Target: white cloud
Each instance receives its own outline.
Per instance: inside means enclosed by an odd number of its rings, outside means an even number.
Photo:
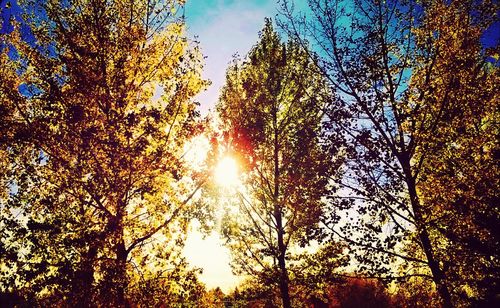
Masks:
[[[210,79],[212,83],[211,87],[205,92],[199,95],[196,99],[202,103],[202,112],[204,113],[213,108],[218,98],[220,88],[224,82],[226,69],[234,54],[238,53],[243,57],[257,41],[258,37],[258,33],[263,27],[265,17],[273,17],[276,13],[276,0],[267,0],[264,4],[259,5],[250,1],[235,1],[227,5],[223,5],[229,1],[220,1],[203,11],[203,14],[189,15],[189,6],[187,9],[187,20],[188,32],[191,37],[197,35],[201,44],[203,54],[207,57],[204,72],[204,77]],[[203,0],[194,1],[195,6]]]

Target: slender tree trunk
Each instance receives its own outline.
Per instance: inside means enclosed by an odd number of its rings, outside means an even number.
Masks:
[[[128,282],[126,270],[127,262],[127,254],[124,240],[123,229],[123,216],[119,211],[113,219],[112,228],[113,226],[112,235],[114,244],[113,249],[115,254],[115,258],[113,261],[109,279],[107,288],[110,292],[109,297],[110,302],[109,305],[113,307],[123,308],[128,306],[125,295],[125,290]]]
[[[274,216],[276,221],[278,248],[279,251],[278,256],[278,264],[280,271],[280,275],[279,279],[280,283],[280,291],[284,308],[291,308],[288,284],[288,275],[286,265],[286,247],[284,243],[284,234],[281,209],[279,202],[279,179],[280,175],[279,168],[279,144],[278,140],[277,117],[277,108],[274,108],[273,113],[274,139],[274,201]]]
[[[286,248],[284,244],[282,223],[282,219],[281,214],[278,207],[275,205],[275,218],[277,223],[278,233],[278,245],[279,251],[278,260],[278,264],[280,271],[280,291],[283,303],[284,308],[291,308],[291,303],[289,294],[288,281],[288,276],[285,257],[286,257]]]
[[[441,269],[438,262],[435,258],[428,232],[423,222],[423,217],[416,189],[416,183],[411,171],[409,159],[404,159],[402,163],[408,187],[412,209],[414,213],[418,229],[418,235],[428,262],[428,265],[430,269],[439,294],[443,302],[443,308],[449,308],[453,307],[450,293],[446,284],[446,279],[445,274]]]
[[[97,255],[97,245],[91,243],[88,251],[83,255],[81,263],[80,261],[80,266],[76,273],[75,278],[72,285],[72,305],[84,307],[92,307],[96,305],[93,301],[94,296],[93,292],[94,272],[94,261]]]
[[[117,283],[116,288],[116,297],[117,303],[119,307],[128,307],[125,296],[125,289],[127,285],[127,277],[126,272],[127,258],[124,240],[122,236],[117,245],[116,254],[116,279]]]

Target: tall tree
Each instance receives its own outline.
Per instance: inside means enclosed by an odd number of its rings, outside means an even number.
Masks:
[[[323,199],[329,188],[326,176],[336,165],[330,153],[324,149],[320,139],[321,131],[322,110],[329,95],[324,79],[317,73],[313,61],[308,58],[305,50],[292,40],[284,44],[273,28],[270,20],[266,20],[266,24],[260,35],[260,40],[251,50],[245,60],[230,67],[217,109],[227,134],[229,152],[233,154],[243,167],[245,174],[241,189],[238,194],[239,211],[237,215],[228,215],[223,232],[233,251],[235,260],[234,265],[240,271],[255,277],[268,286],[278,285],[284,307],[291,307],[289,283],[290,279],[291,255],[298,245],[306,245],[312,238],[317,238],[318,224],[322,211]]]
[[[184,1],[71,1],[21,2],[25,18],[36,40],[35,44],[19,38],[22,33],[12,34],[6,45],[16,56],[6,60],[15,71],[11,71],[8,82],[14,87],[2,87],[2,109],[13,111],[8,123],[19,125],[15,137],[6,144],[6,149],[13,149],[22,141],[31,147],[30,157],[13,154],[8,166],[15,169],[8,178],[11,195],[1,207],[15,217],[7,221],[17,228],[1,237],[9,251],[17,246],[17,283],[3,287],[30,290],[37,296],[50,296],[60,301],[72,301],[86,306],[99,302],[118,307],[127,305],[126,295],[129,278],[136,270],[162,272],[185,235],[188,218],[183,211],[201,185],[188,178],[182,159],[184,141],[196,130],[196,104],[191,100],[205,84],[200,77],[201,62],[198,51],[184,36],[184,22],[179,13]]]
[[[498,195],[500,169],[498,158],[499,117],[498,102],[500,97],[495,87],[500,81],[499,67],[485,61],[491,50],[483,50],[480,43],[481,35],[491,21],[486,18],[495,8],[486,3],[477,6],[472,2],[455,3],[448,5],[441,2],[431,2],[426,7],[426,14],[421,25],[415,30],[417,46],[426,54],[433,54],[431,58],[418,62],[422,64],[416,68],[410,87],[414,90],[410,101],[419,105],[407,129],[414,135],[419,146],[415,149],[414,159],[421,164],[417,187],[423,206],[424,218],[432,240],[445,249],[438,249],[435,254],[442,264],[450,285],[457,297],[457,303],[468,305],[486,302],[493,304],[500,282],[500,236],[496,227],[500,219],[500,211]],[[437,121],[445,122],[438,126]]]
[[[499,129],[489,120],[494,118],[493,105],[498,96],[491,87],[498,78],[498,69],[485,65],[479,40],[481,34],[495,18],[495,5],[489,1],[482,3],[471,1],[421,1],[331,1],[309,0],[310,13],[306,15],[295,15],[291,1],[282,2],[282,27],[292,37],[304,44],[311,42],[321,59],[315,62],[338,95],[337,99],[351,115],[352,122],[343,122],[336,119],[337,110],[333,110],[331,128],[348,137],[347,176],[342,179],[343,193],[338,195],[331,221],[326,222],[334,234],[352,243],[356,254],[362,265],[361,270],[389,278],[395,275],[391,261],[404,265],[406,274],[427,277],[433,281],[446,308],[460,301],[459,291],[455,286],[446,255],[450,244],[443,244],[444,231],[453,229],[452,215],[455,222],[484,213],[492,221],[498,221],[498,209],[485,199],[476,198],[481,205],[467,206],[468,214],[460,213],[453,199],[443,193],[438,195],[431,191],[439,182],[434,182],[433,177],[459,184],[461,180],[454,176],[443,177],[437,166],[460,161],[458,165],[474,169],[471,180],[483,173],[473,167],[476,163],[447,158],[442,148],[453,146],[453,139],[459,136],[488,148]],[[359,222],[339,221],[337,212],[339,207],[357,209]],[[474,123],[484,123],[479,130],[487,130],[486,141],[472,138]],[[493,232],[485,230],[479,238],[489,237],[495,243]],[[495,168],[483,174],[487,177],[499,175]],[[498,267],[498,258],[494,257],[489,266]],[[498,186],[498,182],[492,181],[488,189]],[[473,253],[483,255],[476,247]],[[402,243],[414,243],[403,248]],[[490,159],[485,168],[495,161]]]

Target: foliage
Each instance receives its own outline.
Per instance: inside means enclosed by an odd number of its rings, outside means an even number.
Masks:
[[[290,307],[288,285],[288,263],[295,248],[306,245],[312,239],[321,237],[318,226],[322,211],[323,199],[329,188],[327,175],[340,164],[324,149],[321,140],[321,127],[322,111],[329,93],[324,80],[317,72],[313,63],[307,56],[307,51],[292,40],[283,45],[268,19],[258,41],[241,64],[236,62],[227,72],[227,80],[222,92],[218,109],[226,134],[229,149],[245,168],[243,184],[237,195],[239,210],[237,215],[227,215],[223,231],[234,254],[234,267],[237,272],[254,276],[265,285],[280,285],[284,307]]]
[[[26,13],[24,17],[36,39],[35,46],[18,38],[14,31],[7,40],[8,46],[2,53],[2,61],[9,64],[1,69],[7,84],[2,83],[2,117],[14,137],[2,141],[2,151],[8,151],[7,161],[1,166],[9,169],[6,178],[9,195],[2,199],[2,227],[2,263],[2,289],[9,291],[23,290],[38,298],[53,298],[51,304],[76,303],[86,306],[106,303],[115,306],[125,306],[129,283],[136,274],[143,275],[153,266],[153,276],[163,271],[170,257],[182,243],[190,216],[182,214],[186,205],[200,187],[202,178],[190,179],[181,159],[185,140],[196,132],[196,104],[191,100],[206,84],[199,76],[201,67],[199,52],[183,36],[183,21],[175,15],[182,3],[175,1],[80,1],[65,3],[50,1],[39,3],[21,2]],[[7,49],[14,50],[18,57],[6,57]]]
[[[338,96],[331,99],[340,101],[351,121],[338,121],[338,108],[326,113],[330,118],[330,129],[347,137],[347,174],[341,181],[343,190],[333,198],[331,216],[326,222],[336,239],[341,238],[352,244],[354,254],[359,262],[361,272],[391,279],[405,279],[412,276],[428,277],[434,282],[445,306],[470,302],[471,297],[481,298],[483,292],[473,284],[495,287],[498,276],[498,254],[491,244],[499,242],[492,228],[498,221],[498,207],[491,202],[495,199],[493,191],[498,190],[498,165],[493,156],[498,127],[494,120],[498,95],[492,87],[498,82],[498,68],[485,63],[479,40],[480,35],[495,20],[496,8],[492,2],[456,1],[447,4],[440,1],[353,1],[310,1],[309,15],[294,14],[292,1],[282,1],[282,28],[292,37],[304,44],[312,43],[320,58],[316,63]],[[357,211],[359,219],[339,219],[344,215],[349,215],[349,211]],[[477,184],[481,176],[486,176],[488,184],[480,188]],[[480,244],[463,243],[472,238]],[[404,267],[402,275],[396,271]]]
[[[355,307],[389,307],[393,305],[391,296],[388,294],[388,290],[378,281],[359,279],[349,279],[343,284],[329,289],[329,301],[328,303],[330,307],[346,307],[344,308]]]
[[[417,307],[438,307],[440,304],[440,298],[435,289],[429,287],[429,281],[424,278],[415,276],[397,284],[397,286],[392,298],[392,302],[394,306],[401,307],[406,307],[410,308]]]
[[[500,82],[498,68],[486,63],[479,43],[482,32],[489,22],[487,18],[493,8],[468,6],[468,2],[449,5],[437,2],[428,5],[423,23],[415,32],[418,46],[425,52],[434,55],[430,59],[422,60],[416,69],[410,87],[415,90],[411,101],[418,105],[410,125],[418,127],[411,132],[417,136],[419,145],[416,149],[415,160],[421,162],[418,187],[424,208],[424,219],[434,241],[444,249],[436,251],[454,293],[458,295],[457,302],[468,303],[494,300],[500,281],[499,237],[495,227],[500,219],[498,192],[500,171],[498,157],[498,94],[494,87]],[[430,35],[429,31],[434,31],[439,35]],[[430,73],[434,78],[426,78]]]
[[[299,306],[313,302],[322,303],[329,301],[330,288],[340,288],[345,285],[345,279],[342,274],[340,269],[344,268],[349,264],[350,258],[347,252],[347,247],[338,243],[329,242],[315,248],[313,252],[307,252],[294,255],[293,257],[294,265],[290,266],[291,288],[295,303],[293,306]]]
[[[183,307],[182,304],[191,304],[201,308],[207,293],[204,286],[198,279],[199,270],[190,270],[186,260],[177,254],[165,269],[154,274],[150,273],[146,274],[134,275],[129,287],[128,296],[135,307]]]
[[[278,24],[289,39],[285,43],[267,19],[258,41],[243,59],[237,57],[228,69],[217,108],[220,124],[208,117],[201,122],[194,97],[209,83],[201,78],[202,60],[198,45],[186,38],[182,0],[40,0],[3,1],[0,8],[20,10],[18,15],[1,12],[0,39],[0,302],[6,306],[217,307],[338,307],[425,307],[498,306],[500,277],[499,202],[499,67],[497,46],[485,50],[480,41],[486,30],[498,20],[498,1],[388,0],[308,0],[308,11],[296,13],[292,0],[281,0]],[[234,273],[249,275],[249,279],[227,297],[219,288],[207,291],[198,278],[200,270],[191,268],[181,253],[191,219],[198,219],[205,230],[217,224],[212,206],[223,204],[222,234],[232,252]],[[238,162],[240,182],[222,189],[208,177],[223,153]],[[196,147],[200,140],[206,143],[206,154]]]

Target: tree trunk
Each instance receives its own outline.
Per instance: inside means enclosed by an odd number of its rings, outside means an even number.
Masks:
[[[278,248],[278,264],[280,271],[280,275],[279,279],[280,283],[280,291],[284,308],[291,308],[291,304],[290,299],[288,285],[288,277],[285,258],[286,256],[286,248],[284,242],[284,232],[282,222],[282,215],[279,200],[279,179],[280,175],[279,164],[279,144],[278,140],[277,117],[277,108],[274,108],[273,113],[274,142],[274,197],[274,216],[276,221]]]
[[[125,289],[128,283],[127,278],[126,270],[127,262],[127,254],[124,241],[123,234],[123,226],[120,220],[120,231],[117,245],[116,250],[116,263],[117,293],[116,292],[118,307],[128,307],[125,296]]]
[[[94,295],[93,287],[94,279],[94,262],[97,255],[97,245],[91,243],[88,251],[82,257],[79,267],[76,272],[74,281],[72,283],[72,300],[71,298],[72,305],[75,305],[83,307],[92,307],[96,305],[93,301]]]
[[[117,281],[116,290],[116,300],[119,307],[128,307],[125,297],[125,289],[127,285],[127,277],[126,273],[127,257],[124,240],[122,236],[117,245],[116,252],[116,283]]]
[[[112,238],[114,245],[112,246],[115,254],[115,258],[110,265],[112,267],[108,269],[109,277],[107,283],[108,285],[106,289],[109,290],[109,294],[104,294],[107,298],[109,295],[109,306],[123,308],[128,306],[125,295],[125,290],[128,282],[126,270],[127,262],[127,254],[123,234],[123,215],[119,212],[113,217],[112,228]]]
[[[275,218],[277,223],[278,233],[278,245],[279,251],[278,260],[278,264],[280,271],[280,291],[283,303],[284,308],[290,308],[291,306],[288,284],[288,276],[285,257],[286,257],[286,248],[284,244],[282,223],[282,219],[281,214],[278,207],[275,204]]]
[[[418,235],[428,262],[428,265],[430,269],[439,294],[443,302],[443,308],[449,308],[453,307],[450,293],[446,284],[446,280],[445,274],[441,269],[438,262],[435,258],[428,232],[424,223],[418,196],[417,193],[415,180],[411,172],[409,159],[402,160],[402,162],[410,197],[411,206],[415,216],[415,220],[417,224],[418,231]]]

